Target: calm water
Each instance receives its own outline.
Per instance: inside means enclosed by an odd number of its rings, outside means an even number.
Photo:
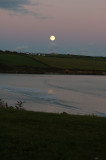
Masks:
[[[25,101],[24,108],[28,110],[38,111],[53,112],[67,112],[73,114],[94,114],[102,116],[106,116],[106,77],[104,76],[87,76],[59,75],[32,75],[26,74],[28,75],[18,74],[20,75],[14,74],[0,74],[0,98],[9,103],[9,105],[15,105],[18,100]]]

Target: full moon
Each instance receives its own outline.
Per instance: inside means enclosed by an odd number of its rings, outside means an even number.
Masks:
[[[50,35],[50,40],[53,41],[55,40],[55,36],[53,34],[51,37]]]

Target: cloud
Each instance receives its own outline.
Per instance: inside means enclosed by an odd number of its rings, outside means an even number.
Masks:
[[[8,11],[12,11],[16,14],[15,15],[19,13],[23,14],[24,15],[28,14],[34,16],[35,16],[40,19],[46,19],[49,17],[43,16],[41,14],[34,11],[32,11],[28,9],[27,10],[28,6],[32,7],[30,6],[39,6],[39,3],[37,1],[33,2],[30,0],[0,0],[0,9],[7,10]],[[26,7],[27,5],[27,9]],[[12,13],[11,15],[13,15]]]
[[[23,51],[28,49],[28,46],[24,45],[20,46],[19,46],[14,49],[16,51]]]
[[[36,3],[31,3],[31,1],[29,0],[0,0],[0,7],[1,9],[10,10],[17,12],[21,11],[22,12],[30,12],[28,10],[24,8],[24,5],[38,5],[37,1]]]

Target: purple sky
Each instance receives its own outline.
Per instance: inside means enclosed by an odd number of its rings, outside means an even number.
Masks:
[[[11,50],[35,52],[50,52],[52,47],[55,52],[62,53],[66,53],[88,55],[106,56],[106,0],[0,0],[0,49],[5,50]],[[51,43],[49,38],[52,34],[56,36],[55,42]]]

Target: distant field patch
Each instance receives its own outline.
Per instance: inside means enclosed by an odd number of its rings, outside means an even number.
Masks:
[[[62,57],[56,56],[50,57],[52,56],[44,56],[46,57],[40,56],[35,56],[36,59],[46,64],[52,66],[50,67],[55,67],[63,69],[84,70],[106,70],[106,58],[98,58],[92,57],[88,58],[90,57],[86,57],[80,56],[82,57],[76,56],[76,57],[74,56],[70,57],[72,56],[66,57],[67,56]]]
[[[47,66],[45,65],[26,55],[26,57],[24,53],[24,55],[18,54],[14,54],[10,53],[12,54],[0,53],[0,63],[7,64],[5,65],[19,66],[29,66],[33,67],[42,68],[42,67],[44,68]]]

